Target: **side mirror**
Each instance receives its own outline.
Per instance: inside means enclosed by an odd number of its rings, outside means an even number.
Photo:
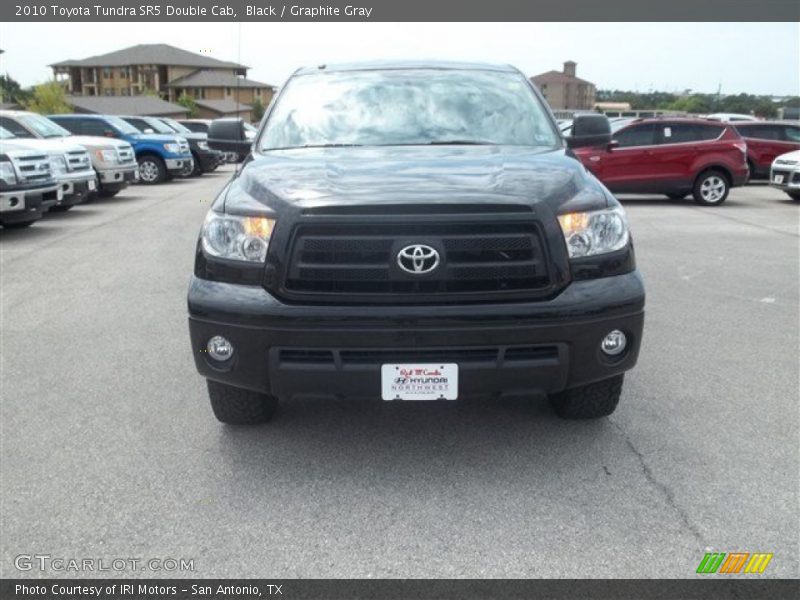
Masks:
[[[249,154],[252,143],[252,140],[247,138],[242,119],[232,118],[224,118],[212,121],[208,129],[208,144],[211,149],[243,155]]]
[[[147,128],[143,130],[143,133],[148,134],[152,134],[156,132],[151,128]]]
[[[619,141],[614,139],[613,139],[608,143],[607,148],[608,151],[612,151],[617,148],[619,147]]]
[[[610,123],[607,117],[602,114],[587,114],[583,115],[578,115],[574,118],[572,126],[572,135],[566,138],[568,146],[572,148],[599,146],[607,146],[612,142]]]

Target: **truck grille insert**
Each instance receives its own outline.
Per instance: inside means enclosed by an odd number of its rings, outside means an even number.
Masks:
[[[435,303],[458,301],[483,301],[524,294],[535,297],[551,292],[551,280],[541,232],[536,222],[492,223],[406,223],[357,225],[329,224],[299,225],[294,232],[283,290],[286,295],[312,301],[316,298],[346,302],[377,301]],[[408,245],[423,244],[436,250],[441,258],[438,267],[426,274],[407,274],[398,264],[398,253]]]
[[[546,345],[534,346],[487,347],[469,348],[420,348],[398,349],[318,349],[284,348],[278,350],[278,357],[281,365],[301,365],[320,368],[334,368],[338,365],[346,367],[373,367],[388,363],[418,363],[423,362],[434,363],[439,362],[460,363],[493,363],[497,365],[521,361],[530,362],[545,362],[559,359],[558,346]]]
[[[17,155],[13,157],[14,162],[19,173],[25,181],[30,183],[42,181],[47,181],[52,178],[49,157],[46,155],[30,154],[24,155]]]

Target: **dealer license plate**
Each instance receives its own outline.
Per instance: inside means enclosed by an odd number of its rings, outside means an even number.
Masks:
[[[414,363],[410,364],[383,364],[381,369],[382,389],[382,398],[387,401],[396,400],[456,400],[458,396],[458,365],[454,363]]]
[[[773,182],[777,184],[782,184],[784,179],[784,177],[782,174],[778,174],[773,176]]]

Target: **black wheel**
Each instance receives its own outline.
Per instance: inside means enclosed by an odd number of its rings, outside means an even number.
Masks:
[[[277,408],[278,400],[272,396],[238,388],[207,379],[209,399],[215,416],[220,422],[238,425],[257,424],[269,421]]]
[[[21,229],[26,228],[32,225],[37,219],[34,220],[8,223],[3,223],[3,227],[9,229]]]
[[[161,183],[167,179],[167,172],[166,167],[162,159],[153,155],[144,155],[138,158],[140,178],[141,183],[148,185]]]
[[[116,196],[119,192],[121,190],[104,190],[102,189],[97,192],[98,197],[105,198],[110,198]]]
[[[196,155],[193,155],[193,168],[190,174],[192,177],[196,177],[200,176],[205,172],[199,159]]]
[[[179,174],[179,178],[187,178],[193,175],[194,169],[193,163],[189,163],[188,161],[184,161],[183,165]]]
[[[696,203],[706,206],[717,206],[722,204],[726,199],[730,189],[730,185],[727,176],[722,172],[715,170],[709,170],[700,174],[696,180],[693,189],[693,196]]]
[[[614,412],[618,404],[623,385],[624,375],[618,375],[609,379],[566,390],[550,396],[550,401],[559,417],[567,419],[593,419],[608,416]]]
[[[787,193],[790,197],[791,198],[796,201],[800,201],[800,192],[787,192]]]
[[[678,192],[675,192],[671,193],[667,193],[666,195],[669,199],[676,200],[681,200],[685,198],[687,194],[685,193]]]

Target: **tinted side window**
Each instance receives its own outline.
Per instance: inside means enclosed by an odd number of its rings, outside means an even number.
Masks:
[[[800,127],[794,126],[787,126],[784,128],[785,138],[788,141],[796,142],[800,143]]]
[[[56,117],[53,117],[52,120],[62,127],[66,129],[72,133],[78,135],[82,134],[79,121],[76,119],[60,119]]]
[[[619,131],[614,135],[614,139],[618,141],[620,147],[627,147],[653,145],[655,142],[655,126],[652,124],[643,124],[639,125],[634,125]]]
[[[738,130],[743,137],[748,138],[768,140],[779,140],[782,138],[782,134],[780,126],[772,125],[751,125],[753,126],[742,127],[738,127]]]
[[[698,129],[694,124],[680,123],[668,123],[658,126],[660,134],[660,144],[672,144],[698,141],[700,139]]]
[[[698,136],[700,140],[715,140],[721,136],[725,128],[721,126],[714,125],[708,124],[709,125],[704,124],[702,125],[696,125]]]
[[[110,129],[103,121],[94,119],[80,119],[80,127],[82,135],[100,136],[104,136],[106,131]]]
[[[207,126],[203,123],[186,122],[182,122],[182,124],[192,131],[197,132],[203,133],[207,132]]]
[[[0,126],[1,126],[13,134],[17,137],[24,138],[33,138],[34,136],[18,123],[14,120],[6,117],[0,117]]]
[[[142,132],[146,129],[153,129],[147,122],[142,119],[132,118],[125,119],[125,120],[140,131]]]

